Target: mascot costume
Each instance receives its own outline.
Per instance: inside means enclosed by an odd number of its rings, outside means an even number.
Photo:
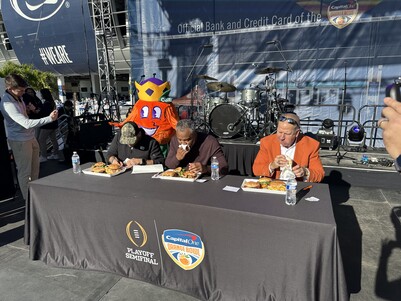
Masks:
[[[131,112],[123,122],[119,123],[111,123],[112,125],[120,127],[128,121],[133,121],[144,130],[146,134],[157,140],[161,146],[168,144],[175,131],[176,125],[179,119],[177,111],[174,105],[168,97],[170,90],[170,84],[168,81],[164,82],[162,80],[155,78],[150,78],[138,83],[135,80],[135,86],[138,93],[138,100],[133,107]],[[163,146],[161,150],[165,151]]]

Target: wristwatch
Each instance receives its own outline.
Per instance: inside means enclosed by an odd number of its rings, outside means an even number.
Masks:
[[[395,160],[395,167],[397,171],[401,173],[401,155],[399,155]]]

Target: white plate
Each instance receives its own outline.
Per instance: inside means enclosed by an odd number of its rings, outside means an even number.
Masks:
[[[166,180],[180,181],[189,182],[195,182],[201,175],[202,174],[198,174],[195,178],[188,178],[176,177],[162,176],[161,173],[157,173],[159,174],[155,174],[152,178],[154,178]],[[174,169],[170,169],[168,170],[172,170]]]
[[[113,174],[101,173],[96,173],[91,171],[91,167],[89,168],[87,168],[83,170],[82,169],[82,173],[92,175],[104,177],[112,177],[120,174],[126,171],[126,168],[124,167],[118,172]]]
[[[248,192],[266,193],[271,194],[276,194],[285,195],[286,193],[286,191],[282,191],[272,190],[260,188],[250,188],[244,187],[245,182],[254,181],[252,182],[256,182],[259,180],[255,179],[244,179],[241,185],[241,189]]]

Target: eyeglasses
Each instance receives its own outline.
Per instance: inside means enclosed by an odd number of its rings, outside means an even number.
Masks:
[[[284,121],[285,121],[293,125],[296,125],[298,128],[299,126],[298,122],[294,119],[289,117],[287,117],[283,115],[279,117],[279,121],[283,122]]]

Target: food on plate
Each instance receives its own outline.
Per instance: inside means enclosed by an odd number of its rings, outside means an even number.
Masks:
[[[161,176],[172,177],[178,177],[178,173],[173,170],[166,170],[168,171],[164,171],[161,175]]]
[[[259,188],[257,189],[261,188],[261,186],[259,182],[257,181],[245,181],[243,186],[246,188]]]
[[[104,167],[107,165],[103,162],[98,162],[94,164],[93,163],[92,167]]]
[[[272,180],[270,178],[264,177],[262,177],[258,179],[258,181],[260,185],[261,188],[267,188],[271,182]]]
[[[103,162],[98,162],[94,164],[91,167],[91,171],[97,173],[103,173],[105,172],[105,168],[106,164]]]
[[[278,180],[273,180],[275,181],[271,181],[271,182],[267,188],[267,189],[271,190],[280,191],[285,191],[286,189],[286,185],[284,181]]]
[[[172,177],[189,178],[194,179],[198,176],[195,172],[187,170],[186,169],[181,167],[178,167],[174,169],[170,169],[166,171],[164,171],[161,175],[161,176],[168,177]]]
[[[192,171],[184,171],[182,175],[182,177],[187,178],[195,178],[197,177],[197,173],[196,173]]]
[[[104,173],[106,171],[105,167],[92,167],[91,170],[92,172],[99,173]]]
[[[177,173],[179,173],[184,169],[182,167],[178,167],[173,170],[173,171]]]
[[[116,164],[110,164],[106,166],[105,167],[105,172],[108,174],[114,174],[120,171],[121,171],[121,169],[120,165]]]
[[[278,180],[273,180],[269,178],[263,177],[257,180],[245,180],[243,184],[243,188],[262,189],[272,190],[277,191],[285,191],[286,189],[286,185],[284,181]]]

